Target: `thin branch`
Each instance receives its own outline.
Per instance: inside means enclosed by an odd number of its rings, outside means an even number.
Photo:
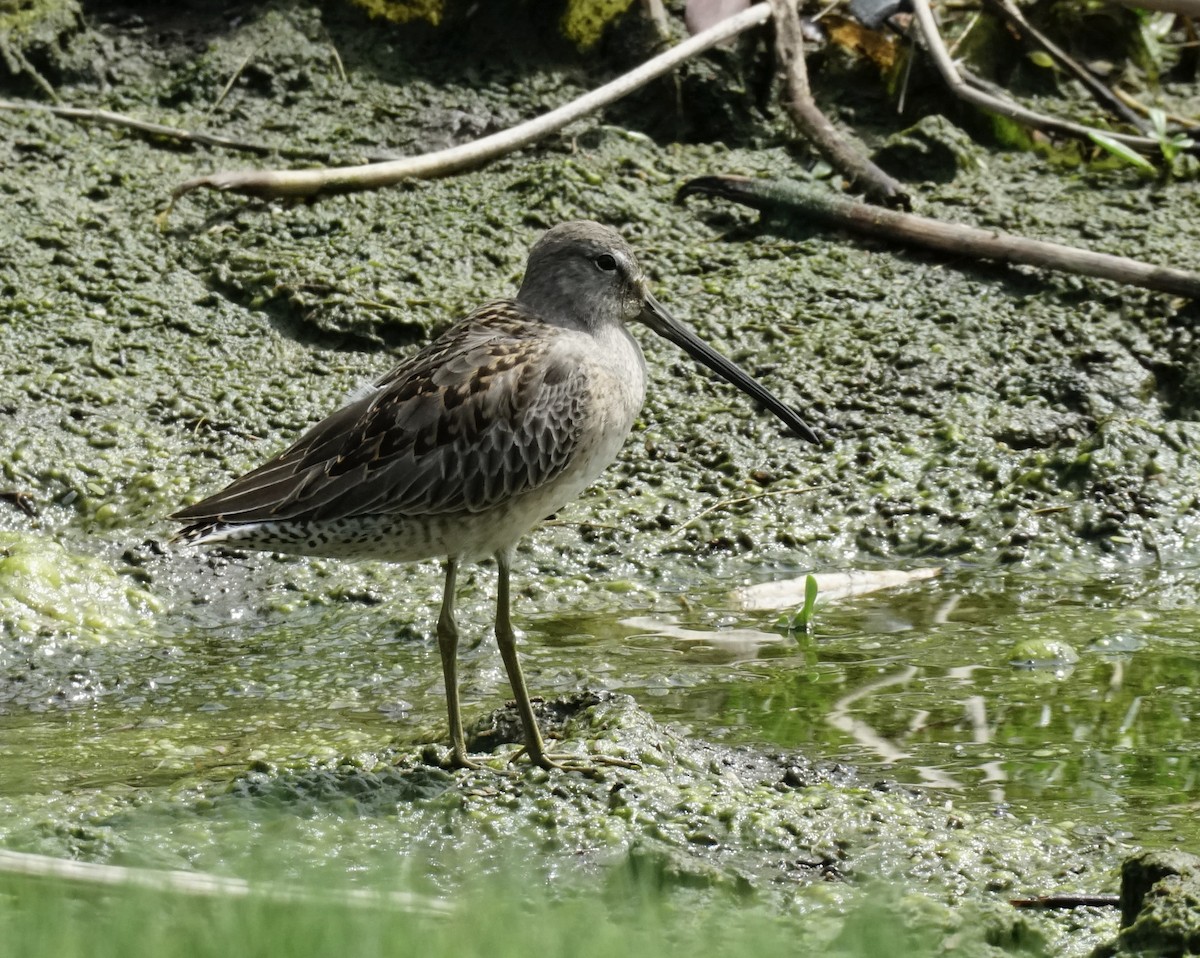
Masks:
[[[224,85],[217,98],[206,112],[206,116],[210,116],[221,106],[236,82],[243,73],[253,57],[257,55],[270,41],[270,37],[255,46],[242,60]]]
[[[32,494],[19,490],[5,490],[0,492],[0,501],[10,502],[28,517],[33,518],[39,517],[36,501]]]
[[[1028,898],[1010,899],[1009,904],[1017,908],[1042,910],[1061,909],[1073,909],[1083,907],[1120,907],[1120,896],[1109,894],[1053,894]]]
[[[642,0],[644,15],[651,23],[658,38],[658,46],[664,46],[668,44],[671,36],[670,22],[664,7],[662,0]]]
[[[822,487],[816,486],[808,486],[781,490],[772,490],[756,494],[720,500],[695,514],[677,527],[664,541],[669,542],[673,541],[683,534],[686,530],[714,512],[737,505],[769,498],[779,498],[801,494],[814,491]]]
[[[34,82],[47,96],[53,103],[59,103],[60,99],[52,84],[45,78],[27,58],[24,53],[19,47],[9,43],[7,34],[0,31],[0,57],[5,63],[11,73],[17,75],[23,73],[30,77]]]
[[[1061,244],[936,220],[931,218],[873,207],[835,194],[824,188],[727,175],[703,177],[686,182],[677,195],[677,202],[695,194],[719,196],[759,210],[785,211],[800,222],[813,222],[903,244],[919,246],[957,256],[971,256],[1011,264],[1023,264],[1112,280],[1194,299],[1200,299],[1200,273],[1159,266],[1115,255],[1099,253]]]
[[[201,187],[262,198],[297,198],[373,189],[393,185],[406,179],[439,177],[474,168],[526,146],[584,116],[623,97],[668,72],[694,56],[768,20],[772,13],[766,4],[757,4],[668,50],[609,83],[545,115],[505,131],[441,151],[374,164],[316,170],[249,170],[220,172],[189,179],[174,190],[172,201]]]
[[[966,27],[955,38],[949,49],[949,55],[953,57],[969,35],[978,24],[982,15],[982,11],[975,11],[968,22]]]
[[[375,892],[364,889],[351,889],[340,892],[271,884],[251,883],[241,879],[200,872],[148,869],[90,863],[0,849],[0,873],[113,887],[134,888],[207,897],[245,898],[258,897],[278,902],[335,904],[397,907],[406,911],[444,917],[451,912],[450,906],[440,900],[398,891]]]
[[[693,515],[676,527],[667,535],[662,537],[660,544],[665,545],[673,542],[689,528],[712,513],[737,505],[764,499],[787,497],[817,490],[821,486],[781,489],[756,494],[719,500]],[[552,519],[541,522],[540,527],[572,527],[581,530],[593,530],[613,532],[628,535],[634,532],[630,527],[589,521],[579,521]]]
[[[1099,133],[1139,152],[1156,156],[1162,151],[1159,142],[1151,137],[1126,134],[1094,128],[1044,115],[1028,109],[1010,100],[1004,99],[979,89],[974,78],[960,72],[951,59],[939,32],[928,0],[912,0],[915,17],[927,51],[945,82],[955,96],[984,110],[1006,117],[1031,128],[1087,140],[1095,133]],[[1200,146],[1192,146],[1191,151],[1200,151]]]
[[[1042,50],[1060,66],[1076,78],[1104,108],[1143,133],[1149,133],[1149,126],[1137,113],[1130,109],[1106,86],[1089,71],[1028,21],[1022,12],[1009,0],[983,0],[985,7],[1016,30],[1028,45]]]
[[[1144,116],[1149,116],[1152,108],[1144,103],[1128,92],[1116,86],[1112,91],[1115,96],[1130,109]],[[1169,112],[1164,112],[1164,118],[1176,124],[1185,131],[1198,129],[1196,119]]]
[[[770,0],[776,35],[776,53],[785,86],[785,105],[791,118],[801,133],[809,139],[820,154],[854,186],[863,189],[871,199],[888,206],[909,206],[910,199],[904,187],[847,142],[816,105],[809,86],[804,55],[802,31],[796,8],[796,0]]]
[[[152,136],[166,138],[180,142],[266,155],[276,154],[299,159],[315,159],[328,161],[330,154],[326,151],[314,151],[245,142],[214,135],[196,132],[137,119],[126,115],[104,110],[57,106],[25,101],[0,100],[0,110],[45,112],[68,119],[80,120],[124,128]]]
[[[348,86],[349,82],[342,59],[336,45],[323,24],[321,28],[327,42],[339,77],[342,84]]]

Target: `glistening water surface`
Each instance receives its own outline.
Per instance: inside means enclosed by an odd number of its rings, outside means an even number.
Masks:
[[[730,620],[710,630],[667,628],[668,639],[645,632],[627,640],[647,661],[656,659],[663,672],[644,671],[646,707],[705,735],[732,741],[772,744],[857,764],[865,775],[913,783],[962,807],[1009,812],[1024,818],[1107,828],[1111,836],[1141,844],[1196,840],[1200,787],[1200,743],[1194,722],[1200,715],[1200,619],[1188,574],[1137,570],[1088,583],[1052,582],[1041,576],[962,572],[897,593],[878,594],[819,608],[813,633],[789,636]]]
[[[586,686],[630,693],[653,717],[695,737],[757,745],[857,765],[863,778],[911,783],[963,809],[1080,826],[1135,845],[1198,839],[1199,743],[1193,720],[1200,714],[1200,619],[1191,572],[1143,568],[1081,582],[1041,574],[952,569],[940,578],[819,606],[811,635],[775,629],[776,613],[730,612],[722,595],[692,596],[675,611],[633,610],[583,616],[540,614],[519,603],[527,677],[534,692],[550,697]],[[19,682],[11,649],[7,703],[0,717],[0,793],[27,828],[40,813],[39,797],[57,793],[92,796],[231,777],[258,762],[297,764],[383,747],[392,741],[440,740],[445,735],[440,667],[432,639],[382,605],[347,602],[183,632],[170,638],[134,634],[100,645],[50,653]],[[469,717],[501,704],[509,693],[491,635],[463,654],[463,694]],[[492,574],[485,569],[464,600],[464,631],[487,632]],[[30,688],[62,668],[62,682]],[[8,818],[4,830],[19,835],[25,828]]]

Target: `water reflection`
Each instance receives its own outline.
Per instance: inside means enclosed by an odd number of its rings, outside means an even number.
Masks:
[[[589,687],[630,693],[653,717],[699,737],[802,752],[810,758],[849,762],[871,777],[917,785],[984,814],[1002,806],[1033,819],[1072,820],[1134,836],[1167,833],[1200,840],[1194,796],[1200,791],[1200,577],[1145,569],[1099,581],[962,570],[942,577],[832,603],[818,600],[812,634],[775,627],[777,613],[732,608],[726,591],[692,594],[673,611],[566,614],[523,610],[528,681],[543,696]],[[63,641],[21,671],[14,646],[6,675],[12,695],[0,704],[0,796],[36,789],[136,785],[260,761],[290,761],[444,737],[441,677],[427,609],[426,616],[424,621],[397,605],[334,604],[178,634],[156,647],[134,640],[101,646]],[[483,640],[461,655],[465,709],[473,715],[498,706],[510,695],[490,631],[491,604],[466,597],[462,627]],[[1017,648],[1042,641],[1066,644],[1077,660],[1017,668]]]
[[[1101,581],[1053,583],[1036,576],[968,574],[817,607],[814,635],[770,629],[774,616],[692,606],[686,615],[622,617],[599,630],[598,644],[622,643],[629,657],[621,666],[622,686],[636,695],[645,684],[657,685],[645,707],[695,733],[731,741],[798,749],[816,757],[846,761],[917,786],[952,791],[956,804],[983,812],[1010,808],[1035,818],[1088,822],[1131,837],[1164,830],[1200,837],[1192,811],[1200,777],[1200,743],[1193,727],[1200,708],[1200,605],[1181,598],[1197,589],[1185,576],[1143,570]],[[654,682],[666,669],[673,679],[669,685]],[[1030,648],[1054,654],[1022,657]],[[1147,576],[1161,582],[1158,590],[1147,588]]]

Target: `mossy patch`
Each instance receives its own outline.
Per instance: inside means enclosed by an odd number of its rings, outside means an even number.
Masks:
[[[0,532],[0,622],[5,630],[14,635],[47,635],[66,631],[98,641],[108,641],[133,628],[145,628],[153,614],[162,611],[162,604],[150,593],[140,588],[95,557],[70,551],[59,541],[36,534]]]

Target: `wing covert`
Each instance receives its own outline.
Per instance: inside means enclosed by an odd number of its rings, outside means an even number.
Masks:
[[[373,389],[311,428],[283,453],[230,484],[225,490],[175,515],[185,521],[326,520],[381,513],[420,516],[481,511],[551,480],[567,466],[577,449],[591,386],[569,337],[544,324],[513,300],[488,304],[377,381]]]

